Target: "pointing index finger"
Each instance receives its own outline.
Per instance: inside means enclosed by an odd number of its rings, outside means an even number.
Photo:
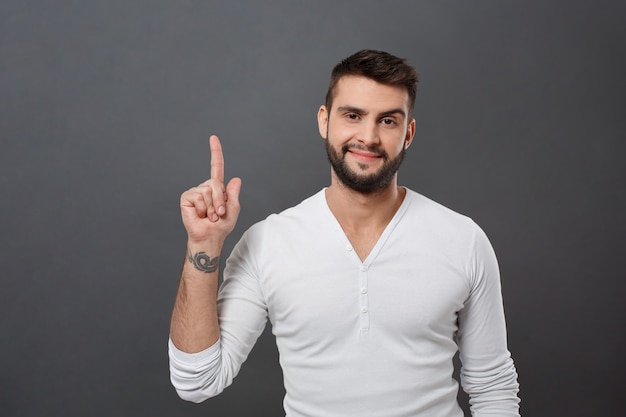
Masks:
[[[224,161],[222,149],[220,141],[216,135],[212,135],[210,138],[211,163],[210,161],[211,169],[211,179],[216,180],[223,184],[224,182]]]

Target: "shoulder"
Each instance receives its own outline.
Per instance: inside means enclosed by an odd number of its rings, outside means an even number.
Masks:
[[[407,188],[407,193],[406,198],[408,203],[407,214],[409,219],[423,223],[429,224],[434,227],[448,229],[453,229],[458,231],[463,230],[471,231],[478,227],[476,223],[469,217],[443,205],[427,197]]]
[[[456,250],[469,254],[474,252],[477,241],[486,241],[486,236],[478,224],[471,218],[445,206],[414,191],[407,190],[408,207],[402,219],[402,229],[407,231],[414,238],[429,242],[434,247],[438,247],[445,251]]]
[[[327,221],[327,209],[325,205],[324,189],[307,198],[296,205],[280,212],[272,214],[255,224],[246,231],[246,235],[259,236],[269,233],[274,236],[286,233],[291,233],[305,228],[316,227],[313,225],[322,223]]]
[[[305,199],[295,206],[288,208],[276,214],[270,215],[266,220],[270,220],[278,221],[311,216],[317,216],[321,215],[326,204],[324,189],[320,191]]]
[[[272,215],[256,223],[246,230],[236,245],[231,257],[235,254],[235,259],[239,256],[249,260],[254,258],[259,268],[269,259],[279,259],[297,248],[308,248],[313,244],[322,241],[324,237],[328,235],[329,222],[324,213],[324,195],[323,191],[304,200],[297,205]]]
[[[462,261],[467,265],[474,265],[478,258],[494,259],[495,254],[487,236],[480,226],[471,218],[455,211],[418,193],[407,190],[410,205],[403,219],[406,223],[404,228],[412,234],[411,238],[426,244],[430,247],[447,254],[453,254],[449,258]]]

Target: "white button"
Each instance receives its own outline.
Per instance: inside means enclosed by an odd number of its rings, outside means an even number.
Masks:
[[[363,265],[362,265],[360,269],[362,272],[363,272],[367,271],[367,266]]]
[[[346,247],[346,250],[351,251],[353,250],[352,244],[351,246],[349,243]]]
[[[361,288],[361,292],[362,294],[366,294],[367,292],[367,288],[363,287],[365,288]]]
[[[361,309],[362,313],[367,313],[368,310],[367,307],[364,307]]]

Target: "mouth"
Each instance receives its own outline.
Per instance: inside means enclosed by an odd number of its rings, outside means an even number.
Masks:
[[[380,155],[359,151],[349,150],[348,152],[356,159],[360,161],[368,162],[372,162],[380,158]]]
[[[344,154],[350,154],[359,161],[366,162],[370,162],[375,161],[383,157],[382,153],[356,147],[348,147],[344,149]]]

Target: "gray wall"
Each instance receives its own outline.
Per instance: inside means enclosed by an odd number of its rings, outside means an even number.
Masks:
[[[186,239],[178,211],[178,195],[209,175],[208,135],[218,133],[223,141],[228,176],[243,177],[242,215],[227,250],[249,225],[310,195],[328,183],[329,171],[314,116],[323,99],[330,69],[340,59],[361,48],[384,49],[409,59],[423,75],[416,108],[417,138],[400,173],[400,182],[474,219],[486,230],[500,258],[511,348],[520,374],[523,413],[528,416],[618,416],[625,386],[624,350],[626,214],[626,121],[626,9],[622,1],[350,1],[270,1],[262,3],[173,1],[3,1],[0,5],[0,243],[0,414],[4,416],[132,416],[281,415],[283,389],[271,335],[264,334],[234,385],[220,397],[195,406],[178,399],[169,383],[166,350],[169,321]]]

